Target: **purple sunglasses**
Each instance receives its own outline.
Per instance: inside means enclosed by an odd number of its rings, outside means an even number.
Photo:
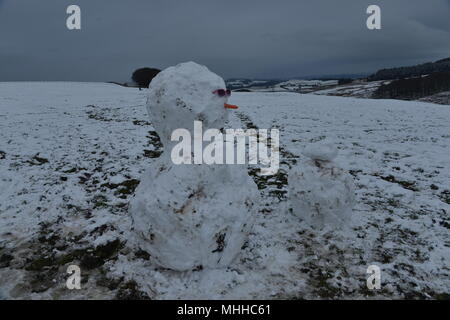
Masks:
[[[231,94],[231,90],[227,89],[219,89],[214,91],[213,90],[213,94],[217,94],[219,97],[230,96]]]

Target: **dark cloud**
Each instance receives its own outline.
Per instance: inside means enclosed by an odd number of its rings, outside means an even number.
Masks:
[[[134,69],[143,66],[163,68],[184,61],[193,60],[203,64],[225,77],[289,77],[306,75],[369,72],[379,68],[423,62],[448,57],[450,50],[450,4],[449,0],[434,0],[433,5],[421,0],[374,1],[364,0],[322,0],[314,1],[282,0],[232,0],[226,1],[204,0],[181,1],[169,0],[95,0],[42,0],[38,1],[20,0],[0,0],[0,81],[17,80],[78,80],[90,81],[127,80]],[[78,4],[82,10],[82,31],[70,31],[65,28],[66,9],[69,4]],[[365,27],[366,9],[369,4],[378,4],[382,9],[382,31],[370,31]]]

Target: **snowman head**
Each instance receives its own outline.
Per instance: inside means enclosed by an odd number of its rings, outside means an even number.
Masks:
[[[180,128],[189,129],[192,133],[194,121],[202,121],[203,129],[215,128],[219,129],[223,127],[227,119],[228,109],[237,107],[226,104],[229,96],[224,80],[219,76],[209,71],[207,67],[191,62],[186,62],[166,69],[159,73],[152,81],[149,87],[149,93],[147,103],[147,109],[152,120],[154,126],[164,143],[170,141],[170,137],[173,131]]]

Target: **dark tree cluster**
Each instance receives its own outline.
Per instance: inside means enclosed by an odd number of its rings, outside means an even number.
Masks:
[[[141,68],[133,72],[132,76],[132,80],[137,83],[140,88],[148,88],[151,81],[161,70],[153,68]]]
[[[440,72],[450,72],[450,58],[448,58],[433,62],[427,63],[414,66],[385,69],[380,70],[368,78],[369,81],[386,80],[401,79],[413,77],[418,77],[422,75],[425,75]]]
[[[402,79],[396,80],[386,85],[381,85],[373,95],[373,98],[397,99],[408,100],[418,99],[445,91],[450,91],[450,72],[442,72],[440,73],[435,73],[425,76],[414,78]]]
[[[342,79],[338,79],[338,84],[340,85],[349,84],[353,82],[353,79],[349,78],[340,78]]]

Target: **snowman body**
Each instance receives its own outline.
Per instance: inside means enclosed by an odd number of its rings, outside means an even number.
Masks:
[[[153,79],[149,89],[147,107],[154,126],[159,135],[164,146],[163,156],[159,159],[145,172],[130,204],[130,211],[133,221],[133,227],[138,236],[139,246],[150,253],[155,262],[163,267],[180,271],[190,270],[201,267],[206,268],[219,268],[229,266],[239,253],[245,241],[252,224],[252,216],[256,213],[259,194],[255,184],[248,175],[245,167],[234,165],[174,164],[170,157],[171,149],[176,142],[171,141],[171,134],[175,129],[182,128],[192,130],[194,121],[202,121],[203,128],[224,128],[228,111],[224,107],[227,98],[215,96],[212,91],[226,87],[224,81],[205,67],[190,62],[166,69]]]
[[[303,153],[309,159],[298,166],[293,168],[289,173],[289,192],[292,212],[297,216],[301,218],[312,227],[316,229],[331,228],[336,228],[345,229],[350,226],[352,211],[355,201],[355,188],[352,176],[344,170],[338,167],[333,161],[337,154],[337,149],[330,144],[321,143],[306,147]]]
[[[255,210],[256,206],[255,200],[258,196],[253,187],[253,181],[237,167],[233,166],[188,165],[166,166],[166,161],[160,160],[145,175],[136,192],[136,196],[132,204],[132,211],[135,229],[142,240],[141,247],[150,253],[159,265],[170,269],[182,271],[196,268],[201,266],[205,268],[218,268],[228,266],[234,259],[240,251],[252,224],[252,214]],[[244,188],[249,185],[249,189]]]

